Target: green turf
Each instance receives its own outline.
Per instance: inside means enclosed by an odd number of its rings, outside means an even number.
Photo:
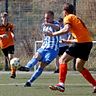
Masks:
[[[47,87],[52,84],[56,84],[58,81],[58,74],[53,74],[53,73],[51,74],[43,74],[36,80],[32,86],[33,87],[27,88],[23,87],[23,86],[26,81],[31,75],[32,74],[17,74],[17,75],[16,79],[11,79],[9,78],[10,74],[0,74],[0,96],[96,96],[96,94],[92,94],[92,87],[88,84],[89,83],[84,80],[86,79],[84,79],[79,75],[68,75],[66,81],[66,89],[64,93],[63,93],[56,91],[52,91]]]

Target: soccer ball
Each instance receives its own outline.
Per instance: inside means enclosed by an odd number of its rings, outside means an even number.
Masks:
[[[20,59],[16,57],[14,57],[14,58],[10,60],[10,65],[17,68],[18,67],[20,66]]]

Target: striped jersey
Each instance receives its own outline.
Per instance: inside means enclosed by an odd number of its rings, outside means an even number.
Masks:
[[[59,36],[55,36],[49,37],[51,36],[46,36],[46,34],[46,33],[42,35],[44,35],[43,42],[41,48],[46,49],[51,49],[58,50],[59,48]],[[47,26],[43,25],[43,32],[47,32],[50,31],[51,32],[55,32],[57,30],[54,30],[51,26]],[[52,23],[56,26],[59,26],[59,23],[55,21]]]
[[[67,40],[71,34],[69,31],[68,33],[66,33],[62,35],[60,35],[60,38],[59,36],[60,40],[64,39]],[[69,44],[65,43],[61,43],[60,42],[59,47],[69,46]],[[63,23],[60,27],[60,29],[63,29],[64,27]]]

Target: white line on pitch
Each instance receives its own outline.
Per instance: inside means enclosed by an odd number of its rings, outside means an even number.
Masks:
[[[9,83],[3,84],[5,83],[1,84],[0,85],[1,86],[13,86],[16,85],[14,86],[18,85],[17,86],[26,84],[24,83]],[[81,83],[73,84],[68,84],[68,83],[65,85],[70,86],[91,86],[88,84],[79,84]],[[35,83],[32,85],[48,85],[49,87],[49,84],[48,84],[44,83]],[[54,84],[50,84],[50,85],[52,85]]]

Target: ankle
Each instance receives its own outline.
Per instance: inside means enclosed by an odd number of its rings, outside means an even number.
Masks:
[[[64,86],[64,83],[60,82],[58,83],[62,86]]]

